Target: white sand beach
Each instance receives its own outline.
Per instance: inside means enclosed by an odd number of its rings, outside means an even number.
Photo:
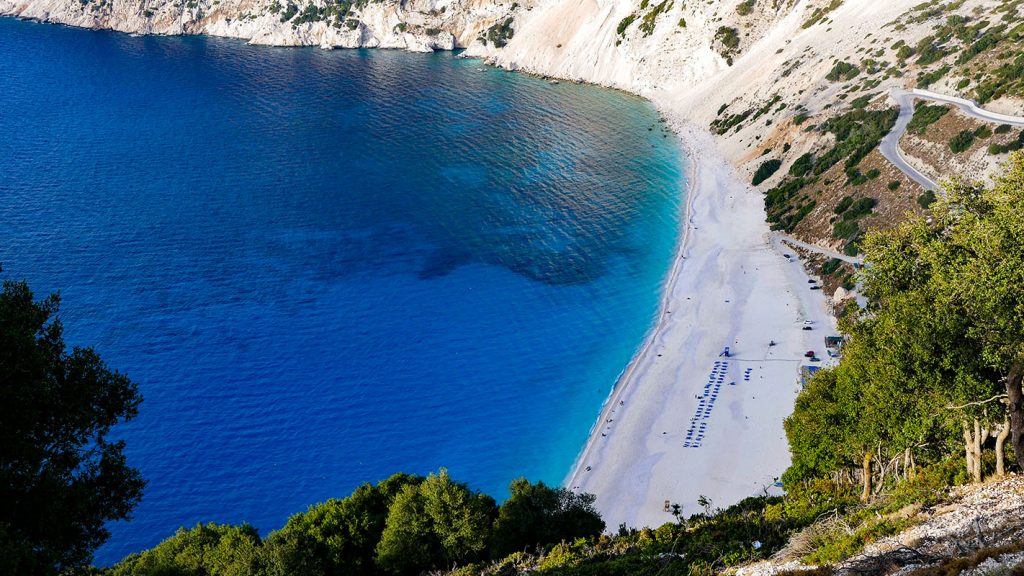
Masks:
[[[802,265],[783,256],[794,252],[777,248],[765,219],[762,194],[739,180],[733,167],[716,151],[714,138],[705,131],[681,123],[674,126],[687,151],[689,167],[685,228],[675,263],[666,284],[658,322],[610,396],[565,486],[597,495],[597,506],[612,532],[621,522],[633,527],[658,526],[674,519],[665,509],[666,501],[681,504],[685,515],[699,512],[698,497],[707,496],[717,508],[770,488],[790,462],[782,421],[792,410],[799,383],[800,366],[808,362],[803,353],[813,349],[825,360],[824,337],[836,332],[822,291],[810,289]],[[812,320],[812,331],[803,330],[805,320]],[[732,356],[719,356],[727,345]]]

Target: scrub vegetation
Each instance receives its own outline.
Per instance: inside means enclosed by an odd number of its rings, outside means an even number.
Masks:
[[[853,185],[861,184],[880,175],[876,169],[863,174],[859,167],[862,160],[877,147],[882,137],[890,131],[898,116],[898,109],[869,110],[854,109],[846,113],[829,119],[814,129],[834,136],[834,145],[829,149],[816,153],[806,153],[796,159],[790,168],[788,177],[782,179],[779,184],[766,192],[765,203],[768,219],[773,229],[790,232],[817,206],[817,201],[804,190],[817,184],[825,173],[841,162],[848,184]],[[834,227],[833,237],[843,239],[849,252],[855,252],[862,231],[858,221],[871,210],[845,219]]]

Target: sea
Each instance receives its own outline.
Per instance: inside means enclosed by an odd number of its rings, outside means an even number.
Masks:
[[[111,538],[96,554],[96,565],[108,565],[199,522],[250,523],[266,534],[305,508],[399,472],[426,474],[445,468],[454,478],[501,499],[515,477],[560,484],[569,472],[606,398],[651,328],[680,235],[686,159],[652,105],[626,93],[503,71],[448,53],[254,47],[237,40],[202,37],[137,37],[0,18],[0,261],[5,279],[26,279],[38,297],[59,291],[67,343],[94,347],[109,366],[131,377],[144,397],[138,417],[112,431],[149,484],[131,520],[110,523]]]

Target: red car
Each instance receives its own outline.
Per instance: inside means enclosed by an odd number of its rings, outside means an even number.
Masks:
[[[808,358],[812,358],[815,357],[815,352],[812,350],[810,350],[806,352],[804,356]]]

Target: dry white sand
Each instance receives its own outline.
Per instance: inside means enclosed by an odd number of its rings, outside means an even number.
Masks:
[[[790,462],[782,421],[792,411],[805,351],[814,350],[825,359],[824,336],[836,333],[823,293],[810,290],[801,263],[788,261],[766,225],[762,194],[736,179],[734,168],[716,151],[714,139],[705,131],[681,124],[675,126],[687,150],[689,167],[685,229],[676,260],[665,287],[659,321],[609,397],[585,447],[565,483],[571,489],[597,494],[596,504],[611,531],[621,523],[634,527],[657,526],[674,519],[665,509],[665,501],[681,504],[686,516],[700,511],[697,499],[706,495],[719,508],[771,487]],[[734,357],[719,357],[725,346],[729,346]],[[811,331],[801,330],[808,319],[814,323]]]

